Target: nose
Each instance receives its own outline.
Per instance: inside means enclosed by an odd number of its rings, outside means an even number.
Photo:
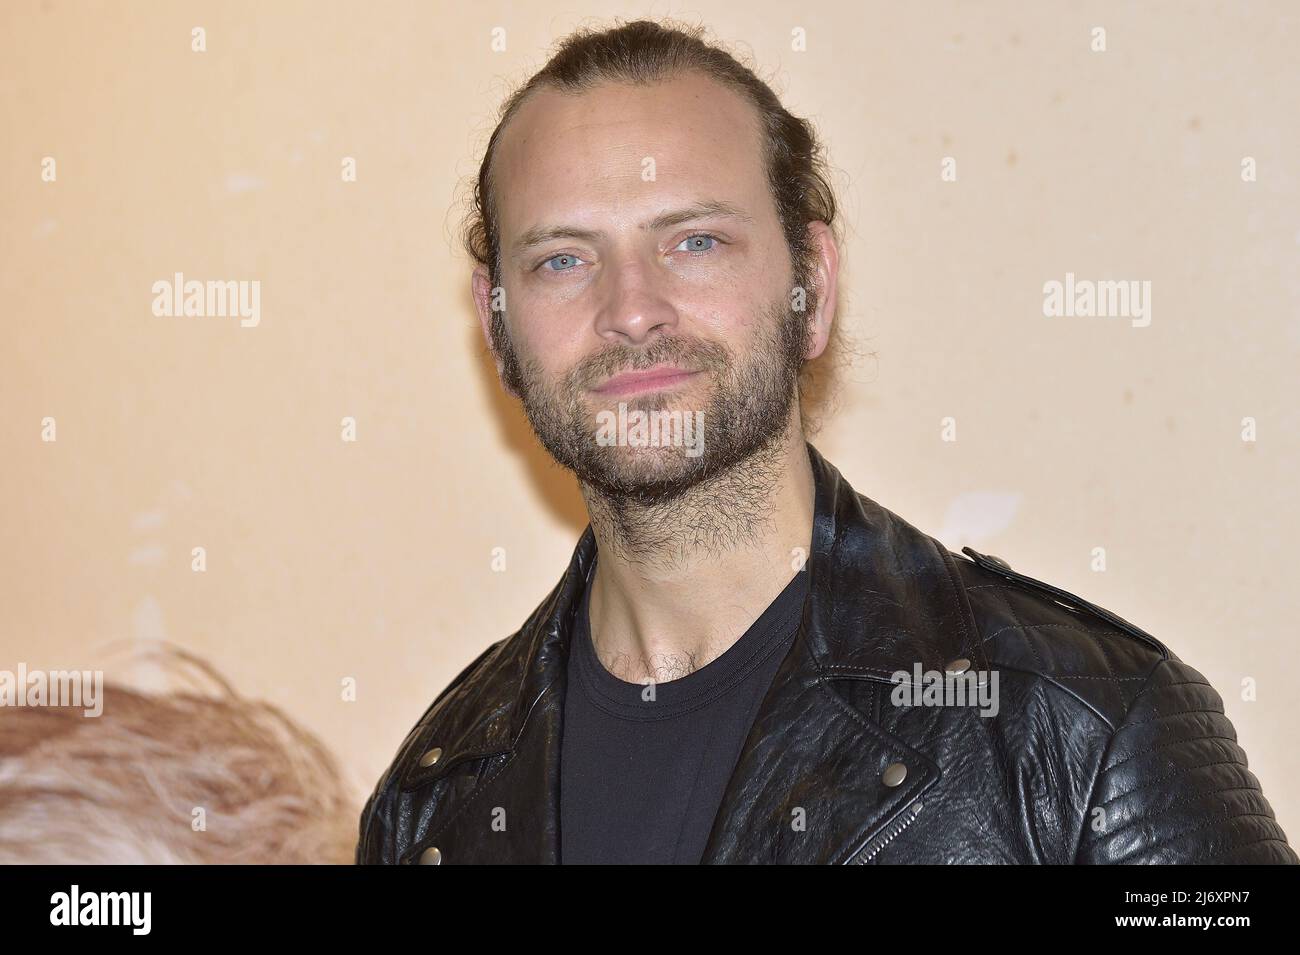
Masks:
[[[652,265],[636,260],[624,259],[606,267],[599,279],[599,304],[596,311],[595,330],[603,338],[628,344],[641,344],[654,336],[671,332],[678,325],[678,313],[660,286]]]

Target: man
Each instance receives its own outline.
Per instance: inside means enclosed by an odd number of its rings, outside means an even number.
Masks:
[[[600,33],[576,34],[505,106],[482,163],[467,243],[476,260],[473,296],[501,378],[551,455],[576,475],[591,519],[562,580],[516,634],[489,647],[440,694],[402,745],[361,815],[358,863],[1298,862],[1247,764],[1215,690],[1157,640],[1108,612],[964,547],[968,561],[857,492],[804,438],[802,373],[825,353],[832,336],[838,266],[834,203],[816,138],[750,71],[693,32],[640,21]]]

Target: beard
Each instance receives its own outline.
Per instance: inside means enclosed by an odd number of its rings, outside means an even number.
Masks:
[[[573,472],[586,491],[612,517],[626,516],[630,510],[669,504],[696,488],[715,484],[735,511],[745,511],[744,500],[757,503],[775,484],[775,458],[790,419],[809,335],[808,318],[813,306],[794,312],[783,297],[761,309],[754,346],[742,356],[723,343],[684,336],[659,337],[638,348],[617,344],[588,357],[555,382],[546,379],[534,361],[520,361],[510,342],[503,311],[495,313],[491,324],[493,344],[503,363],[503,379],[519,395],[532,430],[556,462]],[[694,447],[672,442],[654,446],[599,442],[600,413],[615,414],[621,401],[628,412],[675,412],[700,423]],[[622,371],[642,370],[664,363],[698,372],[681,391],[652,391],[622,399],[597,395],[589,390]]]

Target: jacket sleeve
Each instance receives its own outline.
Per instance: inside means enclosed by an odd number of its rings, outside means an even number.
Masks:
[[[1218,693],[1198,672],[1171,655],[1158,661],[1120,724],[1114,730],[1097,766],[1075,859],[1076,864],[1300,864],[1252,772]]]

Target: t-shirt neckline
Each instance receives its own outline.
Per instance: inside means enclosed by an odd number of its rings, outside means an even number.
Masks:
[[[633,720],[655,720],[677,716],[706,705],[738,686],[791,634],[802,608],[808,577],[806,568],[798,571],[744,634],[723,653],[702,667],[680,678],[656,684],[628,682],[610,673],[596,655],[590,633],[589,603],[595,563],[593,559],[581,600],[574,633],[574,647],[579,677],[590,702],[613,715]]]

